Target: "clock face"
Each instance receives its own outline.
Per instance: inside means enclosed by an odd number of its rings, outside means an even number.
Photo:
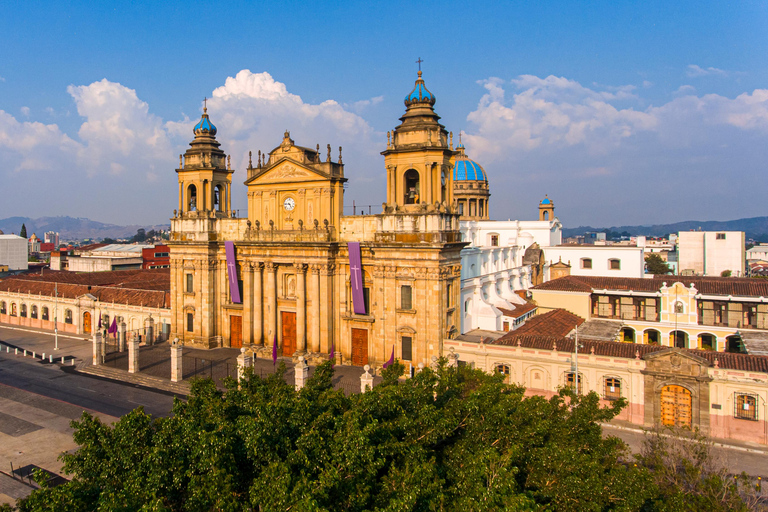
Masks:
[[[294,199],[289,197],[284,200],[284,204],[283,205],[285,210],[288,211],[292,211],[295,207],[295,203]]]

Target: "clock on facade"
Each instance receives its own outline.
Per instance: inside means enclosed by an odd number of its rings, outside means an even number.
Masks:
[[[294,199],[289,197],[285,199],[283,205],[285,210],[288,211],[292,211],[295,207],[295,203]]]

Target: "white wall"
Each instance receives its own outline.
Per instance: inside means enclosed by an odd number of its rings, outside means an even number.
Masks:
[[[693,231],[685,232],[681,231],[678,236],[678,267],[681,274],[688,270],[700,275],[719,276],[724,270],[730,270],[733,276],[743,276],[745,269],[745,233],[738,231]]]
[[[545,249],[545,256],[549,265],[560,261],[571,265],[571,275],[582,276],[628,277],[637,278],[644,278],[644,248],[631,246],[604,246],[586,245],[570,246],[566,245]],[[611,269],[611,260],[619,260],[619,269]],[[591,260],[592,268],[585,268],[584,262],[585,258]]]
[[[0,235],[0,264],[9,266],[9,270],[28,270],[28,242],[25,238],[15,235],[6,235]]]

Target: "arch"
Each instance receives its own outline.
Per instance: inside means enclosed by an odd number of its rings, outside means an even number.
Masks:
[[[73,324],[73,317],[72,310],[70,309],[66,309],[65,312],[65,323],[68,324]]]
[[[677,300],[673,305],[673,310],[675,314],[685,314],[685,305],[683,301]]]
[[[688,427],[692,427],[692,392],[684,386],[673,384],[662,386],[660,394],[661,421],[663,425],[667,426]]]
[[[11,316],[17,316],[17,307],[16,303],[12,302],[11,304],[10,313]]]
[[[512,369],[510,364],[504,363],[500,363],[496,362],[498,363],[494,363],[494,370],[496,374],[503,375],[504,383],[507,384],[512,384]]]
[[[733,335],[726,337],[726,352],[737,353],[746,353],[744,346],[743,341],[740,335]]]
[[[644,340],[643,340],[645,344],[658,345],[661,340],[661,332],[656,329],[646,329],[643,333]]]
[[[568,371],[563,373],[563,386],[571,389],[576,390],[576,371]],[[586,380],[583,372],[578,372],[578,389],[577,394],[584,394]]]
[[[214,189],[213,198],[213,209],[220,212],[224,210],[223,207],[224,200],[223,199],[224,193],[224,189],[221,184],[217,184]]]
[[[621,341],[631,343],[636,343],[636,333],[634,328],[630,327],[622,327],[621,332]]]
[[[38,317],[38,309],[37,305],[32,305],[31,310],[30,317],[33,319],[37,319]]]
[[[672,330],[669,335],[670,346],[678,348],[689,348],[689,336],[687,332],[680,330]]]
[[[409,169],[403,174],[404,184],[404,204],[420,204],[420,177],[419,172],[414,169]]]
[[[602,377],[603,383],[603,395],[604,399],[613,401],[621,398],[622,394],[622,383],[623,385],[622,378],[611,375],[605,375]]]
[[[542,220],[547,221],[549,221],[550,220],[549,215],[549,211],[544,211],[542,215]]]
[[[27,305],[23,303],[22,303],[20,307],[20,317],[27,317],[28,311]]]
[[[43,306],[42,309],[41,319],[46,321],[49,320],[49,309],[47,306]]]
[[[697,337],[697,345],[699,349],[706,350],[717,350],[717,336],[713,334],[709,333],[700,333]]]
[[[549,390],[549,372],[542,367],[538,366],[532,366],[527,369],[526,381],[522,384],[528,388],[547,390]]]
[[[187,188],[187,211],[197,211],[197,188],[194,184],[190,184]]]
[[[0,314],[7,314],[7,305],[5,301],[0,301]]]

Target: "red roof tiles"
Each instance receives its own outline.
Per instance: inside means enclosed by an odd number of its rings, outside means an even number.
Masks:
[[[580,317],[563,309],[556,309],[543,314],[535,316],[526,321],[523,325],[498,339],[493,343],[501,345],[517,345],[517,337],[528,334],[533,335],[560,338],[565,336],[578,325],[582,324],[585,320]]]
[[[710,295],[768,297],[768,280],[748,278],[733,278],[690,276],[656,276],[652,278],[631,278],[592,276],[567,276],[540,284],[533,288],[537,290],[549,290],[583,292],[591,292],[595,290],[602,290],[658,292],[665,282],[669,286],[678,281],[688,287],[692,284],[699,293]]]

